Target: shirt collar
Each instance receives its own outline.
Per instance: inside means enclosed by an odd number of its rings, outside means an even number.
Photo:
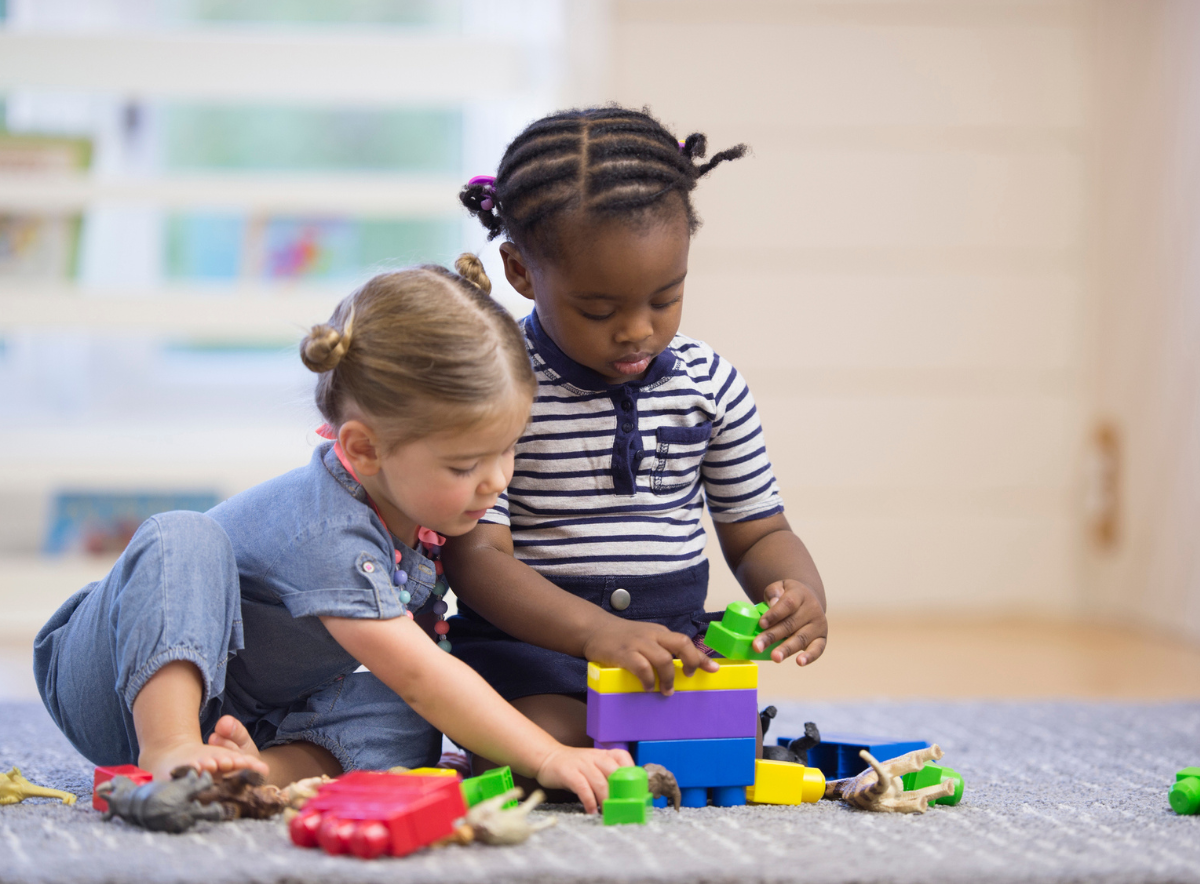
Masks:
[[[526,328],[536,350],[547,366],[573,386],[590,391],[613,391],[626,386],[645,388],[654,386],[667,376],[675,366],[677,355],[670,345],[654,357],[642,379],[614,384],[597,372],[574,361],[564,353],[546,332],[535,310],[529,314]]]

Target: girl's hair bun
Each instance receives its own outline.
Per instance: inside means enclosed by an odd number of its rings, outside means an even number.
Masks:
[[[480,290],[485,295],[490,294],[492,286],[490,280],[485,271],[482,263],[477,256],[471,253],[463,253],[457,259],[454,266],[457,273]]]
[[[327,324],[314,325],[301,344],[300,353],[303,362],[312,372],[321,373],[332,371],[339,364],[351,345],[354,310],[353,305],[341,331]]]

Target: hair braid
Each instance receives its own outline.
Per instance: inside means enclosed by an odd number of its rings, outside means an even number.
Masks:
[[[498,167],[494,184],[468,184],[460,193],[460,202],[487,228],[489,240],[505,232],[518,245],[552,255],[555,243],[549,218],[578,209],[599,217],[627,216],[634,218],[661,207],[671,193],[679,194],[691,231],[700,226],[689,196],[697,181],[719,164],[743,156],[748,148],[741,144],[715,154],[707,163],[698,164],[708,149],[705,135],[692,132],[682,144],[650,113],[614,107],[562,111],[533,122],[510,143]],[[492,208],[482,208],[488,199]]]

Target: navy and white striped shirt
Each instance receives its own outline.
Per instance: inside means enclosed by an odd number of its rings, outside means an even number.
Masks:
[[[601,375],[569,359],[547,335],[534,312],[521,323],[539,384],[529,427],[517,445],[514,476],[506,492],[481,521],[510,527],[516,558],[548,576],[625,576],[662,574],[704,563],[705,532],[699,521],[706,499],[714,521],[735,522],[761,518],[784,511],[753,399],[741,375],[704,343],[678,334],[669,347],[653,360],[643,379],[611,386]]]

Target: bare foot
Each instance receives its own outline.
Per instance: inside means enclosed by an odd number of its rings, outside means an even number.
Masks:
[[[255,758],[260,758],[260,752],[244,724],[231,715],[224,715],[218,721],[208,740],[209,745],[225,748]]]

